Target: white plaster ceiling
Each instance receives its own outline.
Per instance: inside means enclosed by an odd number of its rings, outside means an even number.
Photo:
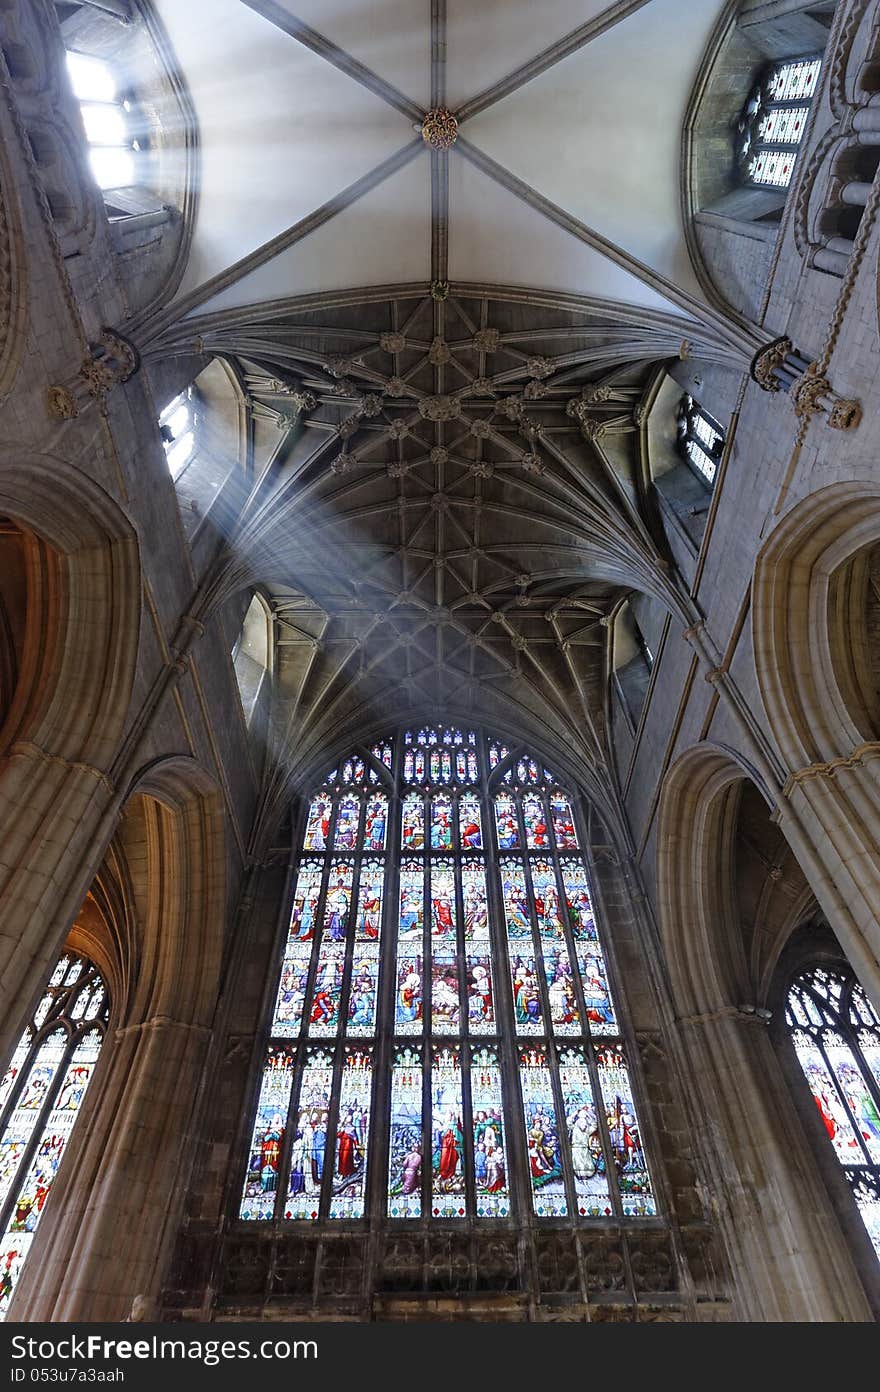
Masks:
[[[414,138],[413,120],[238,0],[155,0],[190,88],[199,122],[202,156],[200,203],[192,254],[181,294],[190,293],[301,220]],[[679,208],[679,149],[683,116],[708,34],[725,0],[649,0],[627,18],[462,125],[461,135],[536,191],[697,297],[699,293],[684,245]],[[427,152],[248,277],[198,306],[197,313],[311,292],[429,280],[431,263],[431,162]],[[459,281],[485,281],[619,299],[652,308],[673,308],[656,292],[473,167],[454,149],[449,158],[449,278]],[[604,0],[447,0],[446,51],[447,103],[454,109],[611,6]],[[431,100],[431,0],[276,0],[279,9],[296,16],[426,110]]]

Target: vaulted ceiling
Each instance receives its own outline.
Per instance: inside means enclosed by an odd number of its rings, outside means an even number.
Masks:
[[[723,361],[730,350],[700,295],[685,249],[679,201],[680,126],[705,43],[723,0],[378,0],[157,0],[200,118],[202,175],[192,257],[176,303],[156,322],[153,351],[219,353],[235,361],[256,413],[276,420],[288,434],[272,474],[229,530],[241,574],[270,587],[277,608],[284,737],[310,748],[375,711],[444,705],[547,732],[597,767],[605,761],[603,616],[626,589],[668,590],[641,475],[639,403],[656,364],[690,354]],[[451,149],[431,149],[421,135],[425,113],[447,107],[459,120]]]

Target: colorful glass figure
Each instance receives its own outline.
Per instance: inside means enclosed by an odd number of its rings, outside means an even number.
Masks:
[[[364,835],[364,849],[369,853],[383,853],[386,847],[388,810],[388,801],[386,795],[379,793],[370,794],[367,802]]]
[[[534,952],[529,944],[511,943],[509,947],[510,968],[516,1030],[518,1035],[535,1035],[543,1032],[543,1006]]]
[[[307,942],[313,939],[318,919],[318,907],[323,869],[322,862],[315,860],[301,861],[295,886],[288,940],[289,944]]]
[[[495,799],[495,815],[499,850],[518,849],[520,845],[519,830],[514,799],[509,793],[504,792],[497,795]]]
[[[572,931],[576,940],[597,941],[598,937],[589,884],[582,862],[575,859],[568,859],[560,862],[567,908]]]
[[[353,852],[357,847],[361,803],[357,797],[345,796],[341,799],[338,810],[335,827],[334,850]]]
[[[408,951],[402,950],[398,953],[397,966],[395,1029],[399,1035],[413,1035],[422,1033],[423,1009],[423,962],[421,951]]]
[[[324,907],[324,939],[338,943],[345,942],[348,928],[352,893],[353,867],[350,861],[334,860],[330,868]]]
[[[421,793],[411,793],[404,798],[402,809],[402,845],[405,850],[416,850],[424,847],[424,803]]]
[[[543,850],[549,847],[549,834],[543,799],[538,793],[527,793],[522,800],[523,815],[526,832],[526,843],[529,850]]]
[[[551,810],[554,834],[557,848],[561,851],[569,849],[578,849],[578,842],[571,805],[568,798],[562,793],[556,792],[551,795]]]
[[[329,1213],[329,1218],[356,1219],[364,1216],[372,1081],[372,1059],[369,1050],[347,1049],[343,1066],[339,1102],[334,1166]]]
[[[293,1122],[288,1187],[284,1210],[285,1219],[316,1221],[319,1216],[324,1167],[327,1154],[328,1124],[333,1075],[333,1055],[326,1050],[309,1050],[301,1079],[297,1106]]]
[[[464,1133],[460,1052],[457,1048],[447,1047],[434,1051],[431,1085],[432,1089],[432,1213],[435,1218],[466,1218]]]
[[[543,947],[544,965],[551,1022],[554,1035],[573,1035],[581,1032],[579,1013],[575,995],[570,962],[567,950],[564,945],[545,943]]]
[[[494,1034],[497,1030],[493,988],[492,961],[489,950],[468,952],[466,956],[466,985],[468,1020],[468,1030],[473,1035]]]
[[[569,1147],[579,1214],[586,1217],[608,1217],[613,1213],[609,1197],[605,1161],[587,1055],[583,1049],[569,1049],[562,1053],[560,1059],[560,1077]]]
[[[519,1075],[523,1102],[528,1167],[535,1214],[539,1217],[565,1217],[568,1211],[562,1165],[560,1130],[546,1053],[542,1048],[535,1046],[521,1051]]]
[[[421,1054],[409,1046],[395,1050],[391,1074],[388,1202],[388,1213],[391,1218],[418,1218],[421,1214],[423,1140],[422,1131],[423,1095]]]
[[[329,797],[318,796],[311,802],[303,848],[307,851],[327,851],[330,828],[331,801]]]
[[[591,1034],[598,1036],[620,1033],[607,979],[607,974],[603,954],[596,943],[578,951],[577,959],[581,977],[585,1008]]]
[[[260,1092],[252,1135],[250,1154],[239,1212],[239,1217],[248,1221],[273,1218],[277,1198],[280,1162],[294,1072],[294,1050],[286,1045],[271,1045],[263,1069]]]
[[[481,850],[483,846],[482,835],[482,819],[479,799],[475,794],[467,793],[460,797],[458,807],[459,831],[459,842],[463,850]]]
[[[452,860],[435,860],[431,866],[431,923],[432,939],[443,938],[455,947],[457,919],[454,866]]]
[[[458,1034],[460,1030],[460,1003],[458,977],[457,955],[454,949],[434,944],[432,948],[431,967],[431,1019],[432,1031],[436,1034]]]
[[[504,1218],[510,1213],[509,1183],[507,1161],[507,1138],[504,1125],[500,1065],[496,1048],[484,1047],[473,1052],[470,1071],[473,1123],[474,1174],[477,1218]]]
[[[400,874],[399,917],[398,937],[401,942],[422,942],[424,923],[424,869],[419,861],[407,860],[401,864]]]
[[[378,942],[381,930],[381,918],[384,876],[384,863],[377,861],[362,862],[360,873],[355,933],[356,941]]]
[[[464,935],[466,941],[481,938],[487,938],[489,933],[485,862],[481,859],[462,863],[461,875],[464,917]]]
[[[595,1045],[601,1091],[624,1216],[641,1217],[656,1215],[656,1207],[641,1139],[641,1134],[634,1104],[626,1059],[620,1045]]]
[[[379,967],[379,948],[377,944],[356,945],[353,958],[348,1013],[347,1034],[351,1037],[372,1035],[376,1029]]]
[[[432,799],[431,810],[430,847],[434,850],[451,850],[453,845],[453,811],[451,799],[447,796],[441,795]]]
[[[499,863],[503,901],[508,939],[512,941],[524,938],[531,939],[531,927],[524,869],[520,861],[509,859]]]
[[[530,862],[534,909],[539,932],[543,938],[562,938],[564,934],[564,926],[560,909],[558,888],[555,870],[551,862],[544,860],[535,860]]]

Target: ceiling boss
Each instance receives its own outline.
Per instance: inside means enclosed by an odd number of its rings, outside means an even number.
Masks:
[[[455,115],[445,107],[437,107],[427,113],[422,124],[421,130],[423,139],[428,146],[437,151],[445,151],[451,148],[457,139],[458,133],[458,121]]]

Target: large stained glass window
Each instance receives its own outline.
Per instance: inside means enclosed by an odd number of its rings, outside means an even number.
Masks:
[[[636,1107],[629,1056],[601,939],[576,799],[531,751],[473,730],[441,725],[402,730],[341,760],[303,804],[288,923],[260,1077],[243,1187],[236,1196],[238,1219],[288,1224],[339,1221],[437,1224],[643,1218],[657,1213]]]
[[[60,958],[37,1008],[19,1042],[0,1084],[0,1310],[0,1319],[4,1319],[98,1059],[110,1007],[104,985],[93,965],[87,959],[69,952]]]
[[[880,1259],[880,1019],[852,973],[817,965],[799,975],[788,990],[786,1020],[801,1069],[807,1081],[829,1141],[849,1183],[876,1254]]]

